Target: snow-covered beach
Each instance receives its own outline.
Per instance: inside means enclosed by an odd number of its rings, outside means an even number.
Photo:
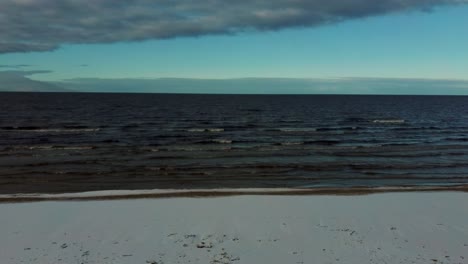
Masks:
[[[413,192],[408,193],[383,193],[357,196],[309,195],[294,196],[250,195],[222,197],[112,200],[80,201],[47,201],[27,203],[0,203],[0,263],[159,263],[366,263],[468,263],[468,192]]]

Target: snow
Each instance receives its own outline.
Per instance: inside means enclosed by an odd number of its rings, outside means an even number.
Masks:
[[[389,193],[355,196],[310,195],[306,196],[261,196],[249,195],[211,198],[187,198],[75,201],[51,201],[28,203],[0,203],[0,263],[104,263],[205,263],[345,263],[468,263],[468,193],[456,192],[412,193]]]

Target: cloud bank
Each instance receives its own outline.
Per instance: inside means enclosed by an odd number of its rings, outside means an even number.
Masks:
[[[108,43],[126,41],[136,41],[216,34],[232,34],[245,31],[268,31],[294,27],[312,27],[354,19],[391,13],[415,10],[428,10],[435,6],[465,4],[468,0],[302,0],[212,0],[198,1],[176,0],[130,0],[126,1],[106,0],[81,1],[77,0],[1,0],[0,5],[0,53],[43,51],[53,50],[64,44],[97,43]]]
[[[414,95],[468,95],[468,81],[460,80],[403,79],[393,78],[349,78],[315,79],[277,78],[251,78],[229,79],[194,79],[172,78],[148,79],[110,79],[78,78],[55,83],[57,85],[77,92],[117,92],[126,93],[130,92],[139,93],[188,93],[211,94],[375,94]]]

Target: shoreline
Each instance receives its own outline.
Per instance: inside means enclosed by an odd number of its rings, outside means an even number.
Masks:
[[[355,196],[385,193],[431,192],[468,192],[468,185],[452,185],[448,186],[403,186],[381,187],[346,187],[339,188],[333,187],[311,188],[230,188],[208,189],[161,189],[139,190],[117,190],[97,191],[70,193],[49,194],[39,193],[34,193],[0,194],[0,204],[5,203],[19,203],[30,202],[53,201],[76,201],[121,200],[146,199],[188,198],[201,198],[254,195],[255,196],[319,196],[323,195],[340,196]]]

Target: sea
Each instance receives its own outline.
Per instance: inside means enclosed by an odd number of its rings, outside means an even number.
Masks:
[[[49,193],[131,189],[271,188],[330,188],[406,186],[454,186],[468,183],[468,97],[458,96],[306,95],[232,95],[85,93],[0,93],[0,193]]]

